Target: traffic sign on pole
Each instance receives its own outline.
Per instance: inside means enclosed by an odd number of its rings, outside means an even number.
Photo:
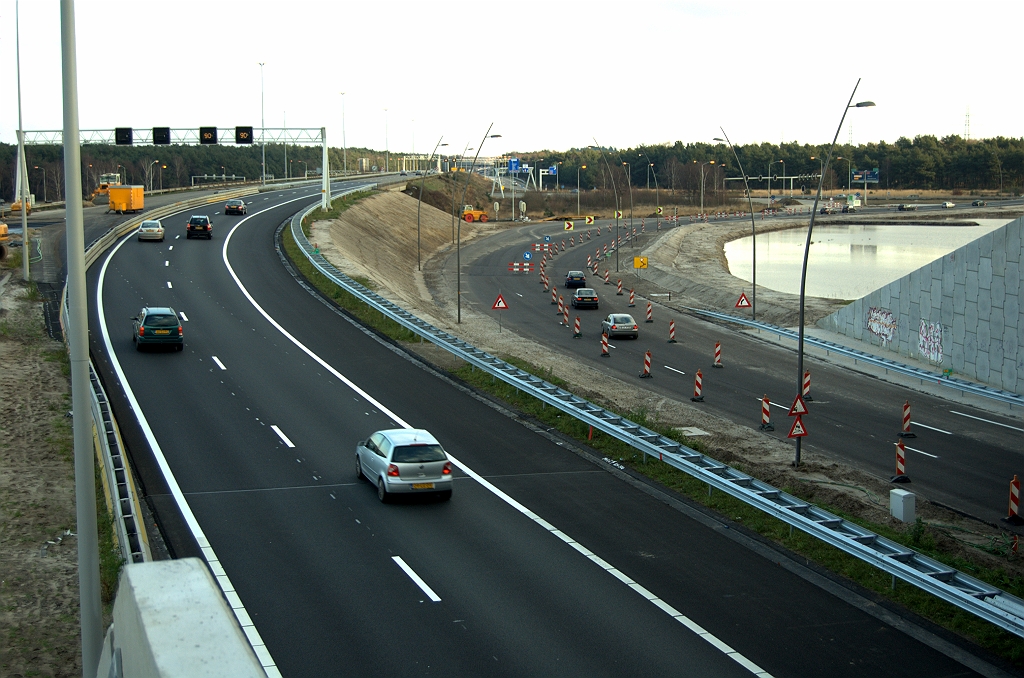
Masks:
[[[798,438],[807,436],[807,432],[802,423],[801,417],[797,415],[788,435],[789,438]]]
[[[797,395],[789,411],[788,416],[792,416],[799,417],[809,412],[801,395]]]
[[[618,210],[614,210],[614,218],[618,219],[622,218],[622,211]]]
[[[750,308],[751,304],[744,291],[741,295],[735,305],[735,308]]]
[[[523,259],[527,261],[531,261],[533,254],[529,251],[525,251],[523,255]]]
[[[492,310],[506,310],[509,308],[506,302],[503,297],[500,293],[492,306]]]
[[[585,220],[586,225],[593,225],[594,223],[595,218],[592,216],[587,216],[586,215]]]
[[[573,221],[567,220],[564,223],[564,230],[567,231],[573,231],[574,229],[574,225]]]

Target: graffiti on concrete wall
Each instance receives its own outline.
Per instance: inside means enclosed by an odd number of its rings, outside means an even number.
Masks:
[[[930,323],[921,319],[919,333],[919,341],[918,345],[920,356],[936,363],[942,363],[943,358],[942,343],[942,328],[941,324],[935,323]]]
[[[896,338],[897,323],[893,314],[889,309],[874,307],[870,307],[868,312],[867,329],[873,334],[879,337],[884,345],[891,343]]]

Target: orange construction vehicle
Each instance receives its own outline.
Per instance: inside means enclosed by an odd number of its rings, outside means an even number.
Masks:
[[[462,217],[466,222],[471,223],[475,221],[484,222],[488,221],[487,211],[474,209],[473,205],[464,205],[462,209]]]

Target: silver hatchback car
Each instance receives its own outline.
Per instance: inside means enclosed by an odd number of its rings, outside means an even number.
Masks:
[[[358,478],[366,477],[376,484],[380,501],[387,503],[393,494],[406,493],[425,493],[436,494],[443,500],[451,499],[452,492],[452,465],[440,443],[428,431],[421,429],[392,429],[375,432],[368,439],[357,444],[355,456]]]

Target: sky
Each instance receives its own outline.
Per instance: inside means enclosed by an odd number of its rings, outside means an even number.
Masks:
[[[664,143],[711,142],[723,126],[734,143],[830,143],[858,78],[862,78],[853,101],[872,100],[877,107],[851,110],[839,138],[859,144],[922,135],[963,135],[969,109],[971,137],[1024,137],[1024,90],[1018,44],[1024,15],[1023,0],[807,2],[719,1],[676,2],[534,1],[387,1],[79,0],[75,1],[80,129],[261,125],[261,104],[266,127],[326,128],[330,146],[357,146],[428,154],[442,136],[450,152],[476,146],[493,122],[483,155],[601,145],[621,148]],[[60,16],[58,0],[20,0],[21,94],[25,130],[62,129]],[[18,128],[14,0],[0,0],[0,84],[0,142],[15,143]]]

